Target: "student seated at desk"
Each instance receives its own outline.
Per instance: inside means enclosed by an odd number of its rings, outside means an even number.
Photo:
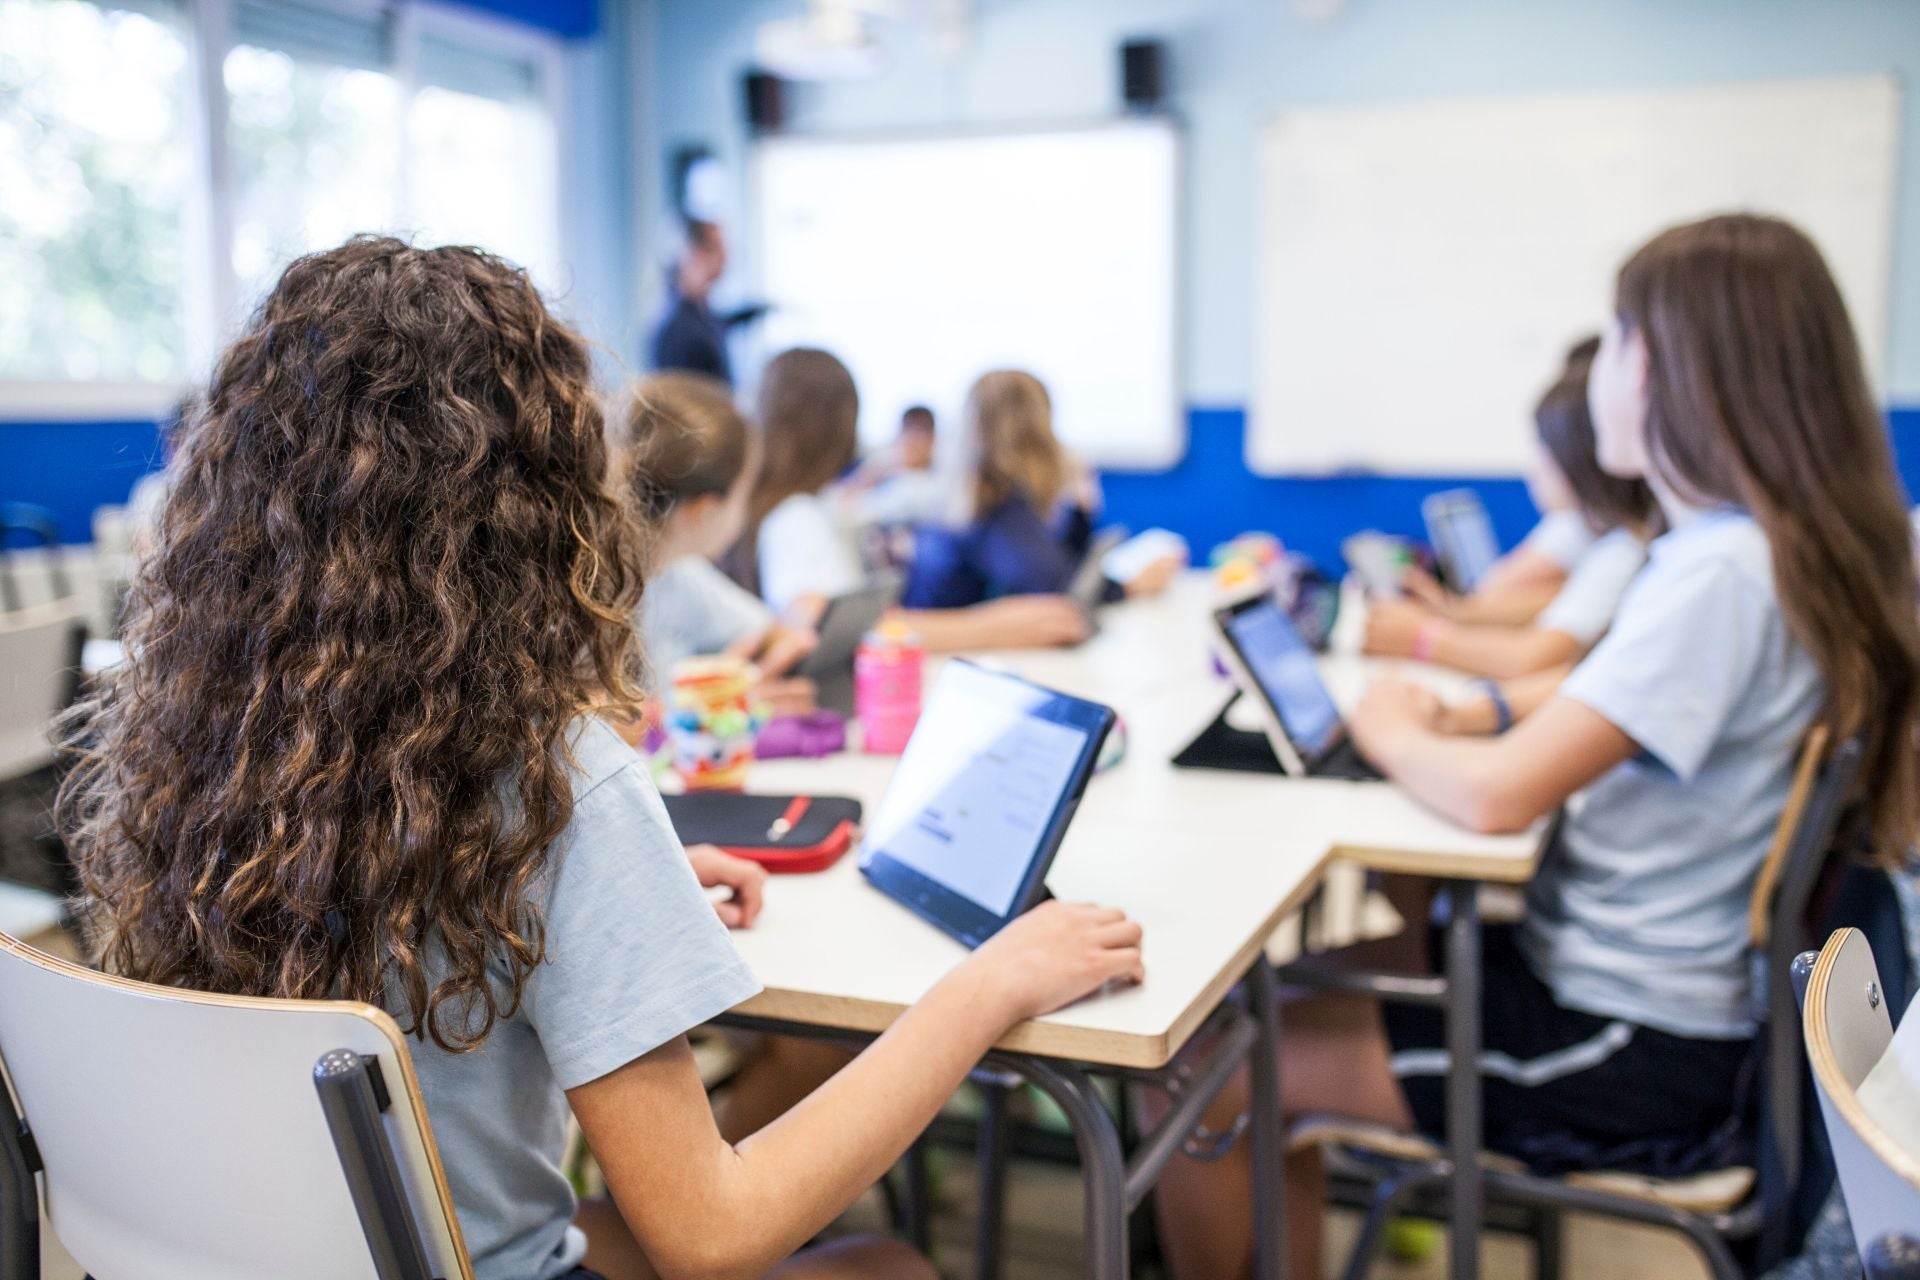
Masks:
[[[823,351],[796,348],[774,359],[763,374],[758,402],[765,462],[748,505],[746,527],[724,564],[736,581],[760,594],[775,610],[800,623],[815,625],[829,598],[860,586],[864,577],[848,526],[825,490],[851,463],[856,446],[859,398],[851,374],[838,359]],[[897,614],[930,650],[967,651],[1013,647],[1050,647],[1084,640],[1089,626],[1078,608],[1061,596],[1051,595],[998,600],[969,607],[908,609]]]
[[[1402,682],[1375,686],[1348,718],[1357,746],[1395,782],[1436,810],[1478,830],[1520,831],[1568,804],[1515,930],[1489,932],[1485,945],[1482,1083],[1489,1146],[1538,1161],[1578,1148],[1602,1160],[1634,1143],[1696,1149],[1729,1124],[1753,1045],[1747,913],[1754,882],[1790,790],[1798,745],[1814,722],[1865,746],[1857,800],[1871,821],[1872,847],[1891,863],[1903,859],[1920,816],[1920,771],[1913,747],[1920,676],[1920,628],[1901,490],[1840,293],[1813,243],[1785,222],[1740,214],[1668,230],[1631,257],[1618,276],[1614,318],[1593,367],[1591,395],[1602,463],[1613,474],[1646,476],[1670,523],[1606,637],[1540,710],[1503,736],[1467,738],[1447,733],[1447,711],[1430,692]],[[1288,1011],[1284,1107],[1441,1132],[1445,1041],[1438,1011],[1351,999],[1304,1001]],[[1162,1186],[1162,1218],[1182,1280],[1247,1275],[1248,1165],[1233,1155],[1214,1167],[1178,1160]],[[1311,1251],[1322,1207],[1313,1169],[1302,1163],[1289,1187],[1293,1241]]]
[[[843,487],[843,495],[860,527],[910,527],[944,518],[952,503],[951,485],[936,465],[936,425],[933,411],[925,405],[913,405],[903,412],[895,441],[863,462]]]
[[[967,492],[957,521],[922,526],[902,603],[917,609],[953,609],[1000,598],[1065,592],[1090,542],[1097,492],[1090,473],[1068,456],[1053,434],[1050,399],[1041,381],[1024,371],[1003,370],[983,374],[970,389],[964,412],[963,447]],[[1125,586],[1109,583],[1112,597],[1153,594],[1165,588],[1182,564],[1169,556]]]
[[[1518,625],[1530,622],[1553,598],[1597,535],[1575,499],[1566,471],[1543,443],[1524,477],[1529,496],[1542,517],[1518,545],[1495,561],[1469,595],[1454,595],[1423,569],[1411,567],[1401,581],[1403,592],[1437,613],[1456,621]],[[1569,350],[1565,364],[1589,363],[1598,347],[1598,337],[1583,340]]]
[[[853,378],[843,363],[826,351],[795,347],[773,358],[761,375],[756,408],[761,444],[761,466],[748,498],[743,529],[722,565],[738,584],[759,595],[778,614],[802,625],[816,625],[829,599],[860,588],[866,580],[851,530],[825,491],[855,462],[859,400]]]
[[[1429,660],[1477,675],[1507,680],[1567,668],[1585,654],[1608,628],[1623,593],[1646,560],[1646,543],[1659,527],[1654,497],[1643,479],[1608,476],[1596,458],[1594,430],[1588,406],[1588,376],[1595,344],[1583,343],[1573,349],[1561,374],[1537,404],[1535,419],[1544,460],[1569,488],[1582,519],[1595,536],[1545,608],[1521,626],[1465,619],[1411,600],[1377,600],[1368,611],[1364,649],[1368,654]]]
[[[903,1246],[855,1242],[785,1261],[878,1179],[1010,1026],[1140,970],[1139,930],[1118,912],[1049,902],[972,953],[840,1074],[757,1135],[732,1146],[718,1132],[684,1033],[756,993],[640,761],[592,711],[636,712],[640,661],[631,620],[642,588],[636,526],[610,486],[605,424],[591,389],[588,346],[550,315],[524,273],[476,250],[366,238],[293,262],[222,360],[183,446],[156,549],[133,583],[127,625],[129,658],[66,722],[76,759],[63,796],[62,832],[84,878],[84,912],[106,968],[136,979],[240,995],[365,1001],[389,1009],[415,1038],[411,1054],[478,1280],[695,1275],[933,1277],[932,1268]],[[580,1121],[613,1199],[580,1207],[562,1167],[569,1114]]]
[[[812,632],[781,625],[762,601],[730,579],[712,561],[738,539],[758,464],[757,443],[725,384],[700,374],[676,372],[648,375],[627,396],[624,443],[619,464],[620,488],[651,535],[647,584],[637,622],[656,689],[670,679],[675,665],[685,658],[729,652],[752,660],[768,680],[761,691],[783,709],[806,710],[811,704],[811,682],[779,679],[814,648]]]

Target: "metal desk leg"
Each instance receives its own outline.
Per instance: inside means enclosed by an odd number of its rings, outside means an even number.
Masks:
[[[1084,1182],[1086,1275],[1092,1280],[1127,1280],[1130,1265],[1127,1228],[1127,1168],[1117,1127],[1086,1073],[1076,1067],[1047,1059],[993,1055],[988,1062],[1015,1070],[1062,1108],[1077,1141]]]
[[[1453,1280],[1477,1280],[1484,1195],[1479,1160],[1483,1139],[1482,1102],[1478,1063],[1481,1047],[1481,985],[1477,883],[1451,880],[1446,887],[1450,909],[1446,935],[1447,1039],[1450,1061],[1447,1085],[1447,1150],[1452,1169],[1450,1196],[1450,1274]]]
[[[1255,1255],[1255,1280],[1284,1280],[1286,1265],[1285,1129],[1280,1075],[1278,982],[1272,967],[1263,954],[1258,957],[1249,976],[1250,1002],[1257,1032],[1251,1051],[1251,1147],[1256,1214]]]
[[[977,1081],[982,1107],[979,1123],[977,1159],[979,1183],[979,1220],[976,1227],[975,1252],[975,1280],[1000,1280],[1003,1226],[1008,1158],[1008,1110],[1014,1085],[1000,1081]]]

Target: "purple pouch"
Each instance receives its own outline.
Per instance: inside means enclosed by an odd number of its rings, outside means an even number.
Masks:
[[[774,717],[761,729],[756,741],[756,758],[767,759],[800,757],[817,758],[844,751],[846,744],[846,727],[844,718],[830,710],[819,710],[804,716]]]

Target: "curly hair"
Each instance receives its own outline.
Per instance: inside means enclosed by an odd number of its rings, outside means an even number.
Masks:
[[[545,946],[541,909],[547,852],[572,815],[567,732],[587,707],[637,712],[639,660],[631,622],[642,589],[634,523],[607,487],[608,451],[584,342],[552,318],[522,270],[472,248],[417,249],[395,239],[361,238],[294,262],[220,361],[200,412],[187,424],[156,546],[130,589],[126,667],[71,714],[62,731],[75,760],[62,792],[61,825],[82,876],[82,913],[105,967],[136,979],[234,994],[357,999],[387,1007],[446,1050],[472,1049],[515,1009]]]

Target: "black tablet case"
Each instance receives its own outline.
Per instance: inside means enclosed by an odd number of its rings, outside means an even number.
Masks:
[[[784,815],[794,797],[743,794],[735,792],[704,791],[663,797],[670,819],[683,844],[712,844],[726,848],[805,849],[822,843],[845,821],[858,826],[862,817],[862,803],[852,798],[812,796],[810,806],[793,828],[778,840],[768,839],[768,829]]]
[[[1264,733],[1242,729],[1228,723],[1228,713],[1242,695],[1236,693],[1202,732],[1172,758],[1171,764],[1185,768],[1208,768],[1235,771],[1277,774],[1285,772]]]

